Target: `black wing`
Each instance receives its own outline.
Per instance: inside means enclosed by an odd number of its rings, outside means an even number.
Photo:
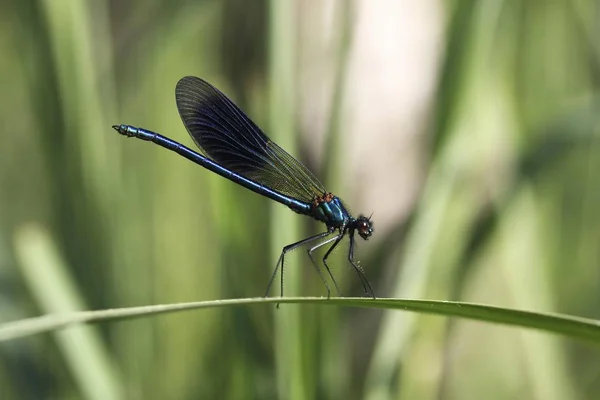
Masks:
[[[243,176],[266,186],[283,194],[305,202],[310,202],[316,197],[325,194],[325,188],[308,169],[267,137],[245,114],[242,110],[217,89],[200,78],[188,76],[181,79],[176,85],[176,102],[182,120],[193,140],[206,156],[223,166]]]

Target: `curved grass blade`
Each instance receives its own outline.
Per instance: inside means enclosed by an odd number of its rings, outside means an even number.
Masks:
[[[36,334],[53,331],[79,324],[134,318],[187,310],[263,304],[314,304],[410,311],[452,317],[460,317],[474,320],[534,329],[563,335],[573,339],[582,340],[600,346],[600,321],[575,316],[519,310],[472,303],[429,300],[352,298],[251,298],[208,301],[145,306],[47,315],[6,323],[0,325],[0,342],[21,338]]]

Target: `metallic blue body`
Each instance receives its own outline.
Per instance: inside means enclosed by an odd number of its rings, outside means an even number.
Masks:
[[[361,215],[356,218],[352,217],[340,199],[327,191],[311,171],[280,147],[269,139],[251,119],[224,94],[205,80],[187,75],[178,81],[175,91],[177,106],[180,116],[189,134],[203,155],[158,133],[124,124],[111,126],[122,135],[149,141],[174,152],[215,173],[250,190],[283,204],[295,212],[308,216],[326,224],[328,230],[288,245],[283,248],[266,290],[266,297],[280,267],[281,269],[281,295],[283,296],[283,271],[287,252],[309,244],[308,255],[328,292],[326,297],[330,297],[330,288],[320,267],[313,258],[313,251],[330,244],[322,259],[322,264],[339,294],[338,285],[327,263],[328,257],[345,237],[349,237],[348,260],[358,275],[366,294],[375,298],[372,288],[359,264],[354,261],[355,233],[365,241],[374,233],[371,218]]]
[[[327,264],[327,259],[329,255],[348,232],[350,240],[348,259],[360,278],[365,293],[375,298],[372,288],[359,265],[354,262],[354,235],[355,231],[365,240],[369,238],[373,232],[372,224],[369,218],[362,216],[355,218],[351,216],[339,198],[329,193],[324,193],[319,197],[308,203],[283,194],[257,182],[234,172],[227,168],[179,143],[157,133],[145,129],[122,124],[123,125],[112,125],[114,129],[124,136],[133,137],[152,142],[172,151],[221,176],[246,188],[276,201],[287,206],[297,213],[309,216],[327,225],[327,231],[310,237],[284,247],[274,271],[269,282],[265,296],[267,296],[272,283],[281,265],[281,295],[283,295],[283,277],[284,257],[287,252],[299,247],[318,240],[323,239],[339,230],[333,238],[327,239],[311,247],[308,253],[327,290],[327,298],[330,294],[330,290],[325,279],[318,266],[312,259],[312,252],[323,245],[334,242],[323,257],[323,263],[339,294],[339,287]]]
[[[129,137],[133,137],[152,142],[173,151],[215,173],[242,186],[287,206],[297,213],[305,215],[311,216],[330,225],[328,221],[317,216],[313,215],[313,205],[303,202],[282,194],[256,182],[238,174],[218,164],[212,160],[202,155],[179,143],[157,133],[141,128],[134,127],[129,125],[120,125],[115,127],[121,134]],[[336,212],[326,210],[323,215],[333,215],[338,216],[340,211]],[[339,199],[335,198],[343,211],[347,214]],[[317,209],[323,208],[321,204]],[[337,221],[332,223],[337,225]],[[338,207],[330,207],[335,209]]]

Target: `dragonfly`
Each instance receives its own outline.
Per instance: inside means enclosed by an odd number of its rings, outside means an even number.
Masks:
[[[279,295],[283,296],[283,274],[285,257],[287,253],[300,247],[310,245],[307,252],[326,289],[328,299],[331,294],[330,287],[313,255],[313,251],[330,244],[321,260],[339,296],[340,290],[328,264],[328,258],[345,236],[349,237],[348,261],[358,276],[366,295],[376,298],[361,266],[354,258],[355,234],[367,241],[374,232],[372,219],[363,215],[352,216],[340,198],[327,191],[311,171],[269,138],[238,106],[219,90],[209,83],[197,77],[185,76],[176,85],[176,104],[183,123],[194,142],[202,152],[197,152],[156,132],[124,124],[111,126],[122,135],[151,142],[172,151],[205,168],[239,185],[288,207],[296,213],[311,217],[325,224],[325,231],[283,247],[266,289],[265,297],[267,297],[279,270],[281,275]]]

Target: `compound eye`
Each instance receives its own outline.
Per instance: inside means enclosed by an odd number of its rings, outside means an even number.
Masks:
[[[371,222],[365,217],[359,217],[356,222],[356,229],[358,233],[362,238],[366,240],[367,239],[371,236],[373,232],[373,228]]]

